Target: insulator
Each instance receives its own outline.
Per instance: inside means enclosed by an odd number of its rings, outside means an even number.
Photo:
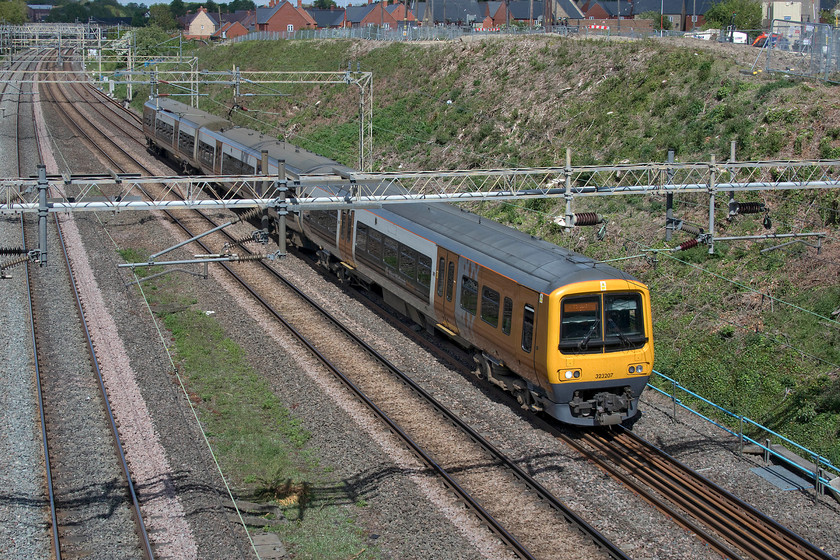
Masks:
[[[0,255],[19,255],[27,253],[26,249],[22,248],[0,247]]]
[[[238,217],[238,221],[245,221],[254,218],[259,217],[262,213],[264,209],[257,207],[248,210]]]
[[[268,258],[268,255],[260,254],[254,254],[248,255],[238,256],[237,261],[238,262],[258,261],[263,259]]]
[[[603,220],[602,216],[596,213],[588,212],[583,213],[574,213],[574,226],[588,226],[595,225],[602,222]]]
[[[677,251],[686,250],[698,246],[700,242],[696,239],[695,239],[684,242],[677,247],[673,251]]]
[[[740,214],[754,214],[761,213],[765,211],[765,207],[764,203],[758,202],[745,202],[741,203],[737,203],[737,212]]]
[[[680,231],[683,231],[689,234],[697,236],[701,235],[703,232],[702,228],[685,222],[682,222],[679,228]]]
[[[5,263],[0,263],[0,270],[8,269],[21,264],[25,263],[29,260],[29,256],[22,256],[11,260]]]

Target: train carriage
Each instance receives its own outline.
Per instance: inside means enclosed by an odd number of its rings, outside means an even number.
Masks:
[[[564,422],[587,426],[616,424],[637,414],[638,400],[653,369],[652,322],[648,289],[638,280],[614,268],[445,203],[394,204],[371,210],[307,210],[288,223],[293,242],[317,248],[320,262],[343,277],[380,290],[388,304],[428,329],[439,331],[474,352],[481,375],[515,395],[524,408],[547,413]],[[150,145],[209,174],[254,174],[260,172],[275,176],[282,160],[289,178],[320,176],[336,179],[352,170],[334,161],[251,130],[245,129],[172,100],[148,101],[144,108],[144,129]],[[296,196],[344,196],[349,193],[326,182]],[[198,142],[174,142],[180,126]],[[395,193],[399,187],[392,185],[387,190]]]

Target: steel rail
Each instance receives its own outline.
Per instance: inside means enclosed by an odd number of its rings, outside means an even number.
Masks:
[[[712,535],[700,524],[684,516],[676,509],[668,504],[638,482],[634,478],[618,469],[613,463],[600,458],[579,442],[564,433],[559,432],[553,424],[547,424],[551,432],[559,439],[588,459],[594,462],[597,466],[624,485],[658,510],[669,517],[685,529],[696,535],[709,545],[715,552],[730,560],[742,560],[740,556],[732,551],[728,546]]]
[[[31,272],[28,259],[24,264],[28,305],[30,330],[33,353],[33,362],[41,431],[42,446],[44,455],[44,464],[51,523],[52,543],[56,560],[61,560],[60,541],[55,494],[53,485],[52,464],[49,450],[46,417],[43,393],[43,386],[38,349]],[[15,139],[15,145],[17,149],[17,159],[20,172],[23,166],[24,151],[19,141],[21,123],[18,112],[16,110]],[[22,247],[26,248],[25,216],[21,214],[20,219]]]
[[[697,507],[703,510],[709,510],[711,516],[719,516],[719,523],[727,525],[735,535],[727,538],[737,538],[744,542],[744,546],[756,550],[756,558],[833,560],[833,557],[791,530],[684,465],[640,436],[625,429],[614,438],[622,447],[621,456],[633,457],[635,465],[644,465],[646,472],[656,473],[657,478],[668,479],[673,486],[683,488],[686,493],[695,493],[699,495]],[[722,514],[713,510],[719,508],[719,504],[724,504],[726,509]],[[742,531],[745,519],[750,525],[750,530]]]
[[[367,352],[374,357],[413,391],[445,417],[447,421],[456,426],[472,440],[508,469],[544,502],[560,513],[569,524],[575,526],[595,544],[614,559],[630,560],[628,556],[598,531],[575,513],[535,480],[514,462],[500,451],[459,417],[444,406],[395,365],[311,298],[265,262],[260,262],[264,269],[292,290],[351,338]],[[304,340],[299,333],[251,287],[225,263],[220,263],[237,281],[271,313],[286,326],[309,348],[344,382],[345,376],[333,370],[334,366],[309,342]],[[173,218],[187,235],[194,236],[181,222]],[[347,379],[346,383],[355,392],[360,393],[360,389]],[[207,246],[198,240],[199,245],[206,251],[211,252]],[[203,218],[211,224],[215,222],[202,214]],[[360,396],[366,404],[369,398]],[[234,238],[222,231],[230,240]],[[390,426],[391,420],[385,420]],[[243,250],[250,253],[244,246]]]
[[[499,538],[521,558],[530,560],[534,558],[521,543],[520,543],[491,515],[441,467],[389,417],[380,409],[348,378],[295,329],[275,310],[242,278],[232,270],[229,266],[222,264],[226,271],[250,293],[295,336],[340,379],[394,431],[417,455],[423,462],[431,468],[444,480],[445,484],[455,492],[464,503],[468,505]],[[171,214],[167,212],[168,217],[190,236],[192,235],[184,224]],[[197,242],[204,249],[209,252],[209,248],[200,241]],[[121,147],[114,145],[128,155]],[[208,217],[201,215],[206,219],[212,223]],[[77,127],[80,132],[84,133]]]
[[[125,456],[118,430],[100,368],[88,326],[83,306],[73,272],[69,256],[62,233],[58,218],[56,215],[55,223],[59,241],[64,257],[83,330],[87,343],[88,350],[104,402],[106,412],[111,430],[114,445],[119,457],[121,467],[128,485],[129,494],[132,500],[133,510],[137,532],[140,538],[144,556],[148,560],[152,560],[154,556],[140,506],[131,475]]]
[[[33,297],[29,263],[25,262],[26,285],[29,305],[30,325],[38,403],[41,428],[42,444],[44,452],[45,470],[48,497],[50,508],[50,517],[52,528],[52,541],[56,560],[61,560],[61,556],[58,524],[50,455],[49,450],[46,420],[43,397],[42,383],[38,353],[38,347],[34,314]],[[25,247],[24,216],[20,216],[23,243]]]
[[[75,299],[88,350],[104,402],[105,409],[113,438],[113,443],[119,457],[119,461],[128,486],[129,495],[132,502],[132,508],[136,531],[140,540],[144,557],[148,560],[153,560],[154,556],[151,543],[145,525],[139,501],[124,451],[105,385],[89,330],[85,313],[65,242],[62,233],[58,216],[56,215],[55,224],[59,242]],[[81,129],[77,127],[79,133],[86,134]],[[64,112],[63,104],[59,104]]]
[[[612,558],[624,560],[629,558],[617,547],[556,498],[512,461],[488,442],[459,418],[448,410],[400,370],[349,329],[271,267],[261,263],[269,272],[286,284],[370,353],[437,410],[506,467],[551,507],[562,514],[566,521],[579,529]],[[342,372],[309,341],[290,324],[243,279],[230,266],[222,264],[226,271],[274,316],[341,380],[411,448],[424,463],[434,470],[491,529],[495,534],[522,558],[533,558],[529,551],[512,535],[416,443]],[[194,236],[181,221],[169,214],[170,218],[189,235]],[[199,245],[206,251],[211,252],[209,248],[199,241]],[[210,218],[201,214],[210,223],[216,225]],[[221,232],[233,240],[226,232]]]

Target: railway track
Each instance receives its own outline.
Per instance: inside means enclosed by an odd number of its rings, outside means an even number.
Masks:
[[[626,484],[643,498],[695,534],[726,559],[787,560],[807,559],[832,560],[831,556],[748,504],[719,487],[627,429],[622,428],[611,432],[588,432],[574,439],[558,431],[556,433],[563,441],[596,462],[599,466]]]
[[[758,512],[743,511],[739,513],[724,512],[724,506],[719,505],[720,499],[707,497],[715,494],[708,490],[706,498],[680,498],[687,490],[668,491],[661,481],[665,475],[654,475],[643,482],[655,488],[654,492],[647,491],[653,497],[657,494],[668,495],[669,499],[664,501],[657,497],[658,502],[662,504],[656,506],[699,535],[715,550],[724,557],[735,558],[831,558],[812,546],[810,552],[816,552],[816,556],[807,556],[809,545],[792,543],[791,536],[785,536],[780,544],[772,543],[773,532],[784,533],[784,528],[763,528],[750,526],[747,530],[746,520]],[[594,455],[600,454],[616,465],[619,472],[622,468],[634,472],[644,472],[653,471],[652,465],[659,465],[661,459],[643,459],[643,454],[637,449],[631,454],[627,443],[622,443],[624,450],[617,446],[612,452],[609,445],[587,441],[589,451],[581,447],[580,451],[595,460]],[[687,520],[684,513],[690,509],[687,504],[692,501],[706,504],[700,506],[699,510],[706,510],[708,516],[704,518],[698,515],[698,521]],[[464,471],[483,468],[488,461],[486,459],[469,462],[465,465],[456,466],[455,470]],[[751,542],[740,542],[738,533],[754,532],[759,536]],[[628,486],[638,492],[642,485],[632,482],[632,477],[625,477]],[[717,526],[714,520],[727,516],[729,521],[719,522]],[[519,554],[526,557],[531,553],[527,548]],[[694,486],[696,483],[682,482],[684,487]],[[727,525],[734,534],[726,535]],[[496,462],[501,459],[491,457],[490,461]],[[654,498],[644,498],[652,503]],[[359,396],[363,401],[367,397]],[[358,385],[364,385],[364,380]],[[592,449],[597,449],[593,455]],[[667,501],[673,502],[668,506]]]
[[[306,342],[321,359],[396,433],[400,434],[404,441],[427,466],[434,471],[482,520],[519,557],[561,558],[569,556],[560,550],[592,548],[592,554],[606,557],[627,558],[622,552],[550,494],[520,468],[426,393],[407,376],[381,357],[375,357],[373,350],[345,328],[342,336],[331,330],[331,335],[323,336],[329,330],[322,324],[312,330],[312,303],[306,303],[307,308],[297,313],[294,322],[287,320],[287,325],[301,340],[318,339],[318,343]],[[527,519],[541,519],[541,523],[556,519],[555,527],[572,526],[571,534],[580,538],[580,532],[587,535],[577,547],[556,546],[556,535],[546,541],[539,524],[522,521],[522,507],[538,508]],[[412,422],[404,417],[399,425],[391,418],[404,410],[414,410],[413,416],[417,416],[418,405],[404,403],[420,398],[427,408],[421,420],[413,419],[415,431],[422,424],[426,439],[432,432],[449,431],[453,425],[455,430],[444,438],[420,444],[408,435],[404,425]],[[385,397],[381,392],[376,398],[391,401],[391,413],[376,405],[366,392],[383,384],[380,378],[370,377],[366,380],[353,379],[341,370],[352,369],[371,373],[380,367],[379,375],[397,376]],[[371,354],[380,365],[358,364],[337,366],[351,343],[364,345],[356,354]],[[268,301],[238,276],[240,282],[258,298],[275,317],[285,320]],[[492,502],[496,511],[505,510],[506,522],[500,524],[484,504]],[[471,476],[472,491],[483,492],[484,498],[480,503],[461,485]],[[498,495],[499,483],[504,479],[512,488],[504,498]],[[123,156],[109,158],[117,170],[126,171]],[[530,541],[527,546],[522,544],[519,537],[507,530],[506,525],[518,526],[518,533]],[[73,103],[63,94],[55,94],[61,106],[73,107]],[[393,407],[394,395],[405,391],[406,386],[411,396],[401,395],[401,405]],[[450,463],[450,469],[461,473],[457,481],[442,465],[443,461]],[[529,489],[531,504],[521,498],[523,485]],[[288,316],[289,297],[282,297],[284,316]],[[472,458],[465,461],[466,448],[477,445],[471,452]],[[451,449],[453,441],[459,441],[454,456]],[[351,337],[338,345],[339,336]],[[364,392],[359,385],[367,383],[368,389]],[[275,275],[274,279],[280,278],[272,268],[266,267]],[[182,225],[189,236],[195,235]],[[305,297],[299,290],[296,297]],[[95,141],[89,140],[90,145],[98,145]],[[333,319],[332,330],[338,322]],[[596,544],[586,544],[589,539]]]
[[[82,557],[95,552],[117,556],[126,555],[154,558],[99,368],[96,353],[89,335],[85,312],[79,296],[69,255],[61,233],[61,224],[56,217],[54,232],[50,237],[50,255],[60,247],[66,269],[63,275],[54,266],[48,271],[27,267],[27,289],[29,293],[32,340],[37,379],[39,414],[41,421],[54,557]],[[26,142],[18,142],[18,151],[39,153],[40,143],[35,132],[34,115],[30,114],[31,138]],[[25,244],[26,230],[35,226],[23,218],[21,229]]]

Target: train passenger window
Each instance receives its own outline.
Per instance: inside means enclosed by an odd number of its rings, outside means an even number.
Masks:
[[[194,148],[194,144],[195,138],[190,134],[179,130],[179,147],[182,152],[188,153],[192,153]]]
[[[427,294],[431,284],[431,270],[432,262],[431,258],[425,255],[418,254],[417,269],[417,281],[422,287],[426,288]]]
[[[382,256],[382,234],[378,231],[371,229],[369,231],[367,247],[367,253],[377,260],[381,260]]]
[[[404,245],[400,244],[399,272],[404,277],[412,281],[416,279],[416,252],[412,249]]]
[[[356,239],[355,244],[356,248],[355,252],[358,253],[361,251],[366,251],[368,232],[368,227],[364,224],[358,222],[356,230]]]
[[[481,319],[495,328],[498,326],[500,299],[500,293],[486,286],[484,286],[482,290],[481,311]]]
[[[395,269],[397,268],[398,260],[398,242],[394,239],[388,236],[384,236],[384,247],[383,260],[388,267]]]
[[[511,331],[513,305],[512,301],[509,297],[505,297],[504,300],[503,312],[502,321],[502,332],[507,335],[509,335]]]
[[[524,305],[524,311],[522,333],[522,340],[521,347],[525,352],[530,353],[532,348],[533,341],[534,319],[535,313],[534,308],[530,305]]]
[[[454,281],[454,272],[455,274],[454,265],[454,261],[450,261],[448,265],[447,277],[446,296],[446,300],[451,302],[452,301]]]
[[[203,163],[208,166],[212,166],[214,161],[215,150],[214,146],[201,141],[199,141],[199,160]]]
[[[469,276],[462,276],[462,286],[460,298],[460,302],[461,308],[473,315],[475,315],[477,311],[478,297],[478,284],[476,280],[468,277]]]

